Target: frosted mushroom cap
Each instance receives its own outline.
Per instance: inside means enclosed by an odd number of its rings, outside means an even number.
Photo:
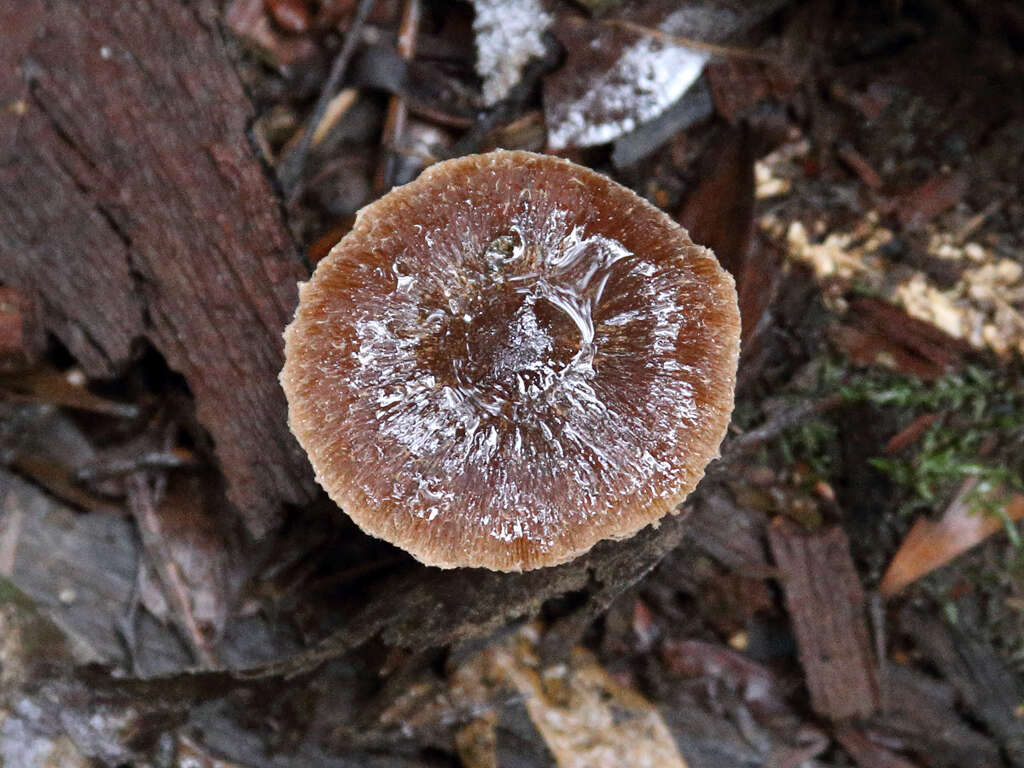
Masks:
[[[286,361],[280,378],[288,399],[290,424],[328,495],[366,532],[395,544],[429,565],[516,571],[563,563],[590,549],[600,539],[628,537],[676,508],[698,482],[723,439],[733,406],[740,324],[733,279],[669,217],[618,183],[562,159],[523,152],[497,151],[442,162],[362,210],[353,229],[319,264],[311,280],[300,287],[299,309],[285,333]]]

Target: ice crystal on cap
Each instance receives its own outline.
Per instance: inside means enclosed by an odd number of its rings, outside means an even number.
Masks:
[[[354,229],[320,262],[312,279],[301,287],[299,308],[286,333],[286,362],[281,378],[289,403],[290,423],[327,492],[365,531],[400,546],[427,564],[518,571],[565,562],[604,539],[628,537],[675,508],[695,486],[720,445],[731,414],[738,352],[739,317],[732,279],[664,213],[606,177],[561,159],[528,153],[500,151],[441,162],[361,211]]]

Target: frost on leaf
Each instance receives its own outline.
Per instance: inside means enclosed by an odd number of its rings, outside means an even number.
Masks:
[[[557,34],[567,49],[566,65],[556,74],[547,78],[544,90],[544,106],[550,147],[557,150],[571,146],[584,147],[610,142],[657,116],[682,97],[700,76],[708,57],[706,52],[648,37],[639,37],[635,31],[595,24],[567,24]],[[675,26],[670,15],[658,28],[670,32]]]
[[[476,69],[483,81],[484,104],[492,105],[505,98],[521,78],[524,67],[531,59],[543,56],[545,52],[543,36],[551,25],[552,19],[539,0],[473,0],[475,14],[473,26],[477,56]]]
[[[329,494],[367,530],[400,545],[429,563],[515,570],[564,561],[603,538],[628,535],[667,512],[693,487],[721,440],[732,404],[737,324],[734,289],[708,252],[694,247],[671,220],[624,188],[564,161],[523,153],[499,152],[447,162],[371,206],[304,288],[297,317],[287,334],[287,362],[282,378],[289,397],[291,422]]]
[[[731,40],[782,7],[783,0],[698,0],[681,4],[673,0],[634,0],[620,4],[607,18],[587,20],[570,16],[560,18],[553,31],[567,52],[563,67],[544,81],[544,109],[551,150],[590,146],[611,142],[663,114],[671,106],[677,103],[698,80],[709,57],[706,50],[681,44],[679,40],[718,44]]]

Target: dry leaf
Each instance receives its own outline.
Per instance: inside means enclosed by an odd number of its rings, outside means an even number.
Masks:
[[[907,535],[884,575],[879,590],[884,597],[891,597],[921,577],[942,566],[1004,528],[1004,519],[1000,516],[975,509],[968,501],[976,483],[969,479],[938,523],[923,517],[917,521]],[[1024,517],[1024,494],[1013,494],[1004,507],[1005,518],[1015,522]]]
[[[701,74],[708,57],[706,52],[638,35],[634,32],[573,18],[559,20],[554,32],[567,50],[567,60],[562,69],[545,79],[544,106],[549,135],[549,145],[553,150],[591,146],[613,141],[641,124],[654,118],[680,99]],[[666,32],[677,32],[674,15],[667,15],[657,27]]]
[[[934,380],[946,374],[960,370],[970,349],[969,345],[927,322],[910,316],[902,309],[886,302],[870,297],[860,297],[850,302],[849,309],[841,324],[830,331],[831,340],[854,364],[865,366],[880,364],[905,374],[925,380]]]
[[[582,648],[574,648],[569,662],[546,668],[541,667],[536,649],[540,634],[538,624],[532,624],[472,657],[453,673],[452,688],[456,698],[490,697],[485,681],[514,690],[522,696],[530,719],[561,768],[687,768],[672,735],[656,708],[634,689],[615,680],[598,663],[593,654]],[[485,745],[491,741],[479,732],[463,734],[465,744]],[[477,749],[473,753],[473,765],[490,765]],[[486,731],[488,720],[474,727]],[[485,706],[485,701],[476,701],[477,708]]]

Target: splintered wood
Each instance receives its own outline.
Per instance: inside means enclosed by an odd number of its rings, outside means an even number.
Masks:
[[[779,570],[786,603],[798,645],[813,708],[817,713],[835,720],[868,716],[880,706],[880,694],[876,663],[871,647],[864,608],[864,595],[850,554],[845,532],[836,525],[806,533],[787,520],[778,518],[769,527],[769,538],[773,555]]]
[[[245,136],[253,109],[230,62],[210,3],[41,2],[32,0],[0,8],[5,40],[0,49],[0,105],[13,105],[0,122],[0,276],[38,306],[47,330],[62,341],[90,378],[116,377],[151,343],[189,384],[200,420],[209,431],[231,496],[253,534],[262,534],[275,525],[283,502],[303,504],[313,492],[312,473],[285,425],[283,396],[275,380],[282,361],[281,332],[295,304],[296,282],[307,276],[283,223],[278,203]]]

